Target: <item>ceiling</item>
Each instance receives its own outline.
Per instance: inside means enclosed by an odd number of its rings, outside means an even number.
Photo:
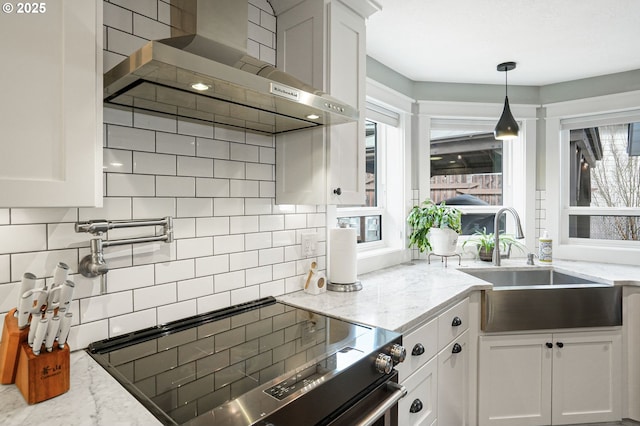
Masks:
[[[375,0],[382,5],[382,11],[372,14],[367,23],[367,55],[413,81],[420,81],[489,84],[504,84],[504,74],[496,71],[496,64],[507,61],[517,62],[516,69],[508,73],[509,84],[539,86],[626,71],[640,69],[640,0]]]

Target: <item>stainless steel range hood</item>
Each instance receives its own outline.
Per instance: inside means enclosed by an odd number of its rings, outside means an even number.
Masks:
[[[104,102],[126,106],[229,126],[265,134],[274,134],[319,126],[351,122],[358,119],[358,111],[262,61],[247,55],[248,5],[247,0],[171,0],[171,12],[172,38],[149,42],[104,75]]]

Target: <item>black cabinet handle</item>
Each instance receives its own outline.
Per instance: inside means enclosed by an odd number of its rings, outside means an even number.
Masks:
[[[420,343],[418,343],[413,347],[412,352],[412,356],[419,356],[424,354],[425,350],[424,346]]]
[[[563,348],[564,346],[565,345],[561,342],[557,342],[556,344],[558,348]]]
[[[456,327],[461,325],[462,324],[462,320],[457,316],[455,316],[452,322],[452,326]]]
[[[553,346],[554,345],[550,342],[547,342],[546,345],[547,348],[552,348]]]
[[[452,352],[454,354],[456,354],[461,352],[462,350],[462,348],[460,344],[456,343],[453,345]]]
[[[334,195],[335,194],[339,196],[342,194],[342,191],[340,187],[339,187],[333,190]]]
[[[411,412],[409,413],[416,413],[422,410],[423,408],[423,404],[419,399],[415,399],[412,403],[409,411]]]

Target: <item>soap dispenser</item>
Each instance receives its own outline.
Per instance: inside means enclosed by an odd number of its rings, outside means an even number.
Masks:
[[[552,262],[552,240],[549,236],[547,230],[544,230],[539,240],[539,262],[548,264]]]

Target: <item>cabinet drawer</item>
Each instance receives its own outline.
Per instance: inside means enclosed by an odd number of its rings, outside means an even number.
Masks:
[[[423,325],[419,328],[403,337],[403,345],[407,352],[406,358],[404,362],[397,365],[396,368],[399,374],[399,380],[401,383],[410,376],[437,353],[438,330],[437,325],[437,318]]]
[[[425,426],[431,426],[435,420],[437,415],[437,359],[433,357],[430,361],[420,367],[413,375],[402,383],[407,389],[407,395],[398,402],[398,413],[399,425],[406,426],[412,426],[416,425]]]
[[[466,298],[442,314],[438,318],[438,351],[439,351],[452,342],[452,340],[467,330],[469,321],[469,299]]]

